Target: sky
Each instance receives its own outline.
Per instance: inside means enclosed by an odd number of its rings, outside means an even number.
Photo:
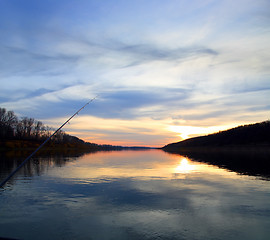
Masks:
[[[144,0],[103,0],[0,0],[0,107],[12,110],[20,117],[26,116],[41,120],[44,124],[57,128],[69,117],[92,98],[98,96],[69,123],[63,130],[86,141],[95,143],[131,146],[152,146],[159,147],[191,137],[213,133],[241,125],[269,120],[270,109],[270,1],[266,0]]]

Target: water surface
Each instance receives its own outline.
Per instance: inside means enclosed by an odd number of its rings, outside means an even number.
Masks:
[[[243,175],[204,163],[194,161],[186,157],[167,153],[159,150],[147,151],[125,151],[99,152],[76,157],[44,157],[33,160],[11,181],[0,192],[0,237],[23,239],[246,239],[270,239],[270,188],[269,181],[252,176]],[[5,168],[1,168],[2,179],[17,164],[11,163]]]

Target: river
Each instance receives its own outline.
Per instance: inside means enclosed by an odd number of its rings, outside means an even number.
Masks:
[[[214,239],[263,240],[270,239],[270,185],[269,179],[241,174],[179,155],[166,153],[160,150],[146,150],[144,151],[119,151],[90,153],[76,156],[57,156],[37,157],[32,160],[10,181],[0,191],[0,238],[27,239],[177,239]],[[6,162],[2,160],[0,173],[2,180],[17,164],[15,160]]]

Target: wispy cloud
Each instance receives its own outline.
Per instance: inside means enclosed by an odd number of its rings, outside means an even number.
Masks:
[[[32,74],[39,75],[58,75],[62,72],[66,72],[71,67],[75,65],[79,58],[79,56],[70,56],[62,54],[52,56],[39,53],[32,52],[26,49],[19,48],[15,47],[1,47],[0,50],[1,57],[0,64],[0,69],[1,77],[6,77],[10,75],[14,76],[15,75],[23,76],[34,75]]]
[[[208,48],[202,47],[195,47],[175,48],[171,49],[162,47],[155,46],[148,44],[139,44],[135,45],[121,44],[123,45],[118,47],[114,50],[116,50],[122,54],[126,54],[133,58],[131,61],[133,61],[129,66],[138,64],[142,64],[149,61],[179,61],[192,58],[198,58],[205,55],[219,55],[216,51]]]

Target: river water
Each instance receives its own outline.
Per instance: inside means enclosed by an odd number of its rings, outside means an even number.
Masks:
[[[160,150],[149,150],[145,151],[119,151],[91,153],[80,156],[55,156],[35,158],[10,181],[0,192],[0,237],[18,239],[189,239],[250,239],[263,240],[270,239],[270,182],[266,179],[244,175],[204,163],[195,161],[183,156],[166,153]],[[1,174],[2,180],[17,164],[9,159],[9,163],[1,164]]]

